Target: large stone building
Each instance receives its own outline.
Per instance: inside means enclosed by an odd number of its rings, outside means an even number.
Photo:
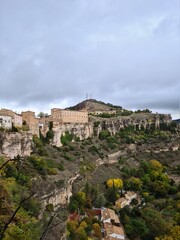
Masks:
[[[88,112],[86,111],[76,111],[64,110],[57,108],[53,108],[52,110],[51,108],[51,113],[52,121],[54,122],[58,122],[63,124],[64,123],[87,123],[88,121]]]
[[[7,129],[12,129],[12,117],[10,116],[0,115],[0,128]]]
[[[26,112],[22,112],[23,125],[24,124],[26,124],[31,132],[33,134],[37,134],[35,135],[39,136],[39,118],[38,120],[35,116],[35,112],[31,111],[24,111]]]
[[[0,111],[0,115],[7,116],[13,117],[12,118],[12,122],[15,127],[22,127],[22,116],[18,114],[11,110],[2,108]]]

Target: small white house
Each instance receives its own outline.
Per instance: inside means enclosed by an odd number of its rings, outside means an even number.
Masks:
[[[6,116],[0,115],[0,128],[8,129],[12,129],[12,117],[8,116]]]

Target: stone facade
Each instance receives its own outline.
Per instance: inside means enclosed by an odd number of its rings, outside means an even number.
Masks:
[[[13,117],[9,116],[0,115],[0,127],[6,129],[12,129],[12,118]]]
[[[22,116],[18,114],[11,110],[7,109],[1,109],[0,111],[0,115],[9,116],[13,117],[12,118],[12,122],[15,127],[22,127]]]
[[[22,116],[23,122],[25,122],[27,126],[28,126],[30,131],[33,134],[37,134],[35,135],[39,136],[39,118],[38,120],[35,116],[35,112],[29,111],[24,111],[26,112],[22,112]]]
[[[125,195],[125,196],[120,198],[116,200],[115,205],[115,206],[117,209],[122,208],[128,205],[130,205],[131,201],[134,199],[138,199],[138,195],[134,192],[128,191]]]
[[[58,108],[55,108],[51,109],[51,114],[53,122],[68,123],[87,123],[88,121],[88,112],[86,111],[77,111],[63,110]]]

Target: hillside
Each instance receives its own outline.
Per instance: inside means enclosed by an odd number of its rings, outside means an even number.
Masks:
[[[116,106],[112,104],[108,103],[105,103],[101,101],[98,101],[94,99],[89,99],[84,101],[83,101],[74,106],[68,108],[68,109],[73,110],[87,110],[88,112],[101,111],[109,111],[116,110],[120,110],[123,108],[120,106]]]
[[[180,124],[180,119],[176,119],[172,121],[175,122],[178,124]]]
[[[75,199],[79,191],[82,193],[85,183],[89,182],[94,198],[89,193],[90,205],[87,207],[95,206],[99,207],[104,206],[112,206],[114,202],[105,184],[108,179],[113,178],[123,178],[125,191],[128,187],[129,179],[132,175],[137,178],[141,178],[142,186],[138,191],[143,197],[146,192],[146,207],[143,206],[140,214],[144,214],[146,210],[153,214],[153,218],[158,216],[158,220],[162,223],[161,233],[159,234],[164,234],[164,219],[169,222],[168,232],[170,227],[179,223],[179,218],[177,214],[177,205],[179,197],[179,171],[180,141],[179,134],[174,126],[169,125],[164,129],[149,129],[141,130],[128,127],[122,129],[112,136],[108,130],[102,130],[97,136],[81,141],[77,138],[72,140],[70,133],[66,133],[63,137],[63,146],[58,148],[54,146],[49,146],[47,139],[33,137],[33,152],[30,157],[22,158],[19,157],[7,163],[7,158],[0,157],[0,207],[0,235],[0,239],[7,240],[19,239],[50,240],[61,239],[65,230],[65,224],[68,214],[68,209],[67,200],[70,200],[69,209],[74,210],[78,209],[79,199]],[[134,236],[138,237],[139,233],[134,232],[137,227],[133,217],[134,215],[137,219],[137,207],[135,204],[134,211],[125,212],[118,212],[122,217],[126,232],[131,239],[135,239]],[[140,215],[138,218],[138,231],[141,231],[141,226],[143,226],[143,234],[140,239],[147,239],[154,240],[154,236],[150,236],[149,233],[154,232],[156,237],[159,231],[154,231],[156,226],[151,224],[151,218],[146,218]],[[155,172],[148,172],[149,164],[142,169],[141,163],[145,161],[147,164],[153,159],[158,160],[163,166],[162,172],[160,171],[157,176],[152,174]],[[131,222],[125,222],[124,214]],[[81,212],[84,213],[84,206],[81,206]],[[129,190],[135,190],[133,185]],[[73,192],[73,198],[69,197]],[[157,224],[158,230],[161,226]],[[168,174],[168,180],[165,174]]]

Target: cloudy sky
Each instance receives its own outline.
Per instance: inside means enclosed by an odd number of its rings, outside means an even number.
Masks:
[[[37,112],[42,111],[48,112],[50,108],[55,107],[63,108],[77,103],[85,99],[87,93],[89,97],[119,105],[129,109],[138,109],[149,108],[154,111],[168,112],[174,115],[178,113],[178,107],[180,99],[180,0],[37,0],[0,0],[0,107],[7,107],[18,111],[32,109]]]

